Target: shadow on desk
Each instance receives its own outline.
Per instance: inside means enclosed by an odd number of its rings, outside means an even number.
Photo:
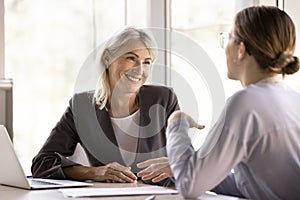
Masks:
[[[0,185],[0,189],[1,199],[6,200],[51,200],[55,199],[56,200],[64,200],[68,199],[69,200],[73,199],[84,200],[95,200],[99,199],[104,200],[145,200],[149,195],[120,196],[108,197],[89,197],[73,198],[65,197],[58,189],[38,190],[27,190],[6,186]],[[139,183],[96,183],[91,187],[102,188],[109,188],[130,187],[140,187],[145,186],[145,184]],[[239,198],[221,195],[217,195],[213,193],[207,192],[207,193],[198,198],[198,200],[242,200]],[[184,198],[177,194],[175,195],[156,195],[155,200],[183,200]]]

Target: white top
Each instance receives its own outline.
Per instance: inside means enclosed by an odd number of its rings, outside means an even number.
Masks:
[[[111,121],[117,142],[119,146],[122,157],[126,165],[126,166],[130,166],[134,161],[135,160],[137,147],[139,132],[139,126],[138,126],[140,119],[140,110],[137,110],[136,112],[126,117],[120,118],[115,118],[111,117]]]
[[[230,172],[234,167],[235,177],[237,187],[245,197],[253,199],[300,199],[300,94],[291,89],[279,78],[270,78],[248,86],[235,94],[228,100],[224,109],[219,119],[210,131],[202,147],[196,153],[193,149],[188,134],[188,122],[183,120],[177,120],[167,128],[167,151],[171,168],[172,168],[178,189],[185,197],[196,197],[211,189],[221,182]]]

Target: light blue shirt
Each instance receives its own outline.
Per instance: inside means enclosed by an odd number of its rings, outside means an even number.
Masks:
[[[209,132],[205,141],[199,150],[195,152],[192,146],[188,133],[189,126],[186,120],[178,120],[171,124],[167,129],[167,151],[171,168],[174,174],[177,188],[183,196],[191,198],[197,197],[216,186],[234,169],[237,187],[244,196],[251,199],[270,199],[274,200],[279,199],[300,199],[300,94],[289,88],[280,78],[276,77],[263,80],[255,84],[250,85],[232,96],[226,103],[226,105],[219,119]]]

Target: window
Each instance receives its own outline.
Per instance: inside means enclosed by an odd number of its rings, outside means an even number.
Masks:
[[[226,60],[224,51],[219,44],[219,33],[223,31],[230,31],[232,21],[235,14],[235,1],[233,0],[221,4],[219,0],[205,1],[194,1],[190,0],[186,1],[172,0],[171,7],[171,30],[187,37],[191,44],[186,45],[183,40],[171,38],[171,50],[178,46],[185,47],[187,55],[197,54],[196,62],[192,63],[188,60],[184,59],[185,56],[171,54],[171,83],[182,102],[183,110],[189,113],[202,124],[206,124],[206,128],[200,131],[190,129],[190,135],[193,139],[193,145],[195,149],[199,148],[203,142],[211,125],[216,119],[225,103],[225,99],[237,90],[241,88],[240,84],[233,81],[228,81],[226,74]],[[189,95],[189,98],[184,98],[189,94],[194,94],[193,96]],[[209,67],[210,71],[206,71]],[[184,81],[187,84],[183,85]]]
[[[6,72],[5,77],[12,77],[14,84],[14,143],[19,157],[26,173],[30,173],[31,159],[39,150],[53,128],[64,112],[73,93],[75,81],[80,68],[85,59],[95,46],[99,44],[111,34],[124,25],[125,5],[123,0],[115,0],[112,7],[112,2],[108,0],[80,0],[72,1],[50,0],[26,0],[22,1],[14,0],[9,1],[5,1],[5,50]]]
[[[203,142],[211,125],[217,118],[211,114],[220,113],[220,109],[223,107],[224,101],[238,90],[242,89],[241,84],[237,81],[228,80],[227,75],[226,59],[224,49],[220,48],[219,41],[219,33],[223,31],[230,31],[235,13],[241,9],[253,5],[276,5],[276,1],[272,0],[263,0],[243,1],[231,0],[224,2],[217,0],[212,0],[208,1],[202,0],[195,1],[191,0],[182,1],[178,0],[171,0],[171,13],[170,17],[171,23],[171,31],[177,33],[172,35],[171,42],[171,56],[170,54],[171,66],[170,74],[171,79],[170,83],[178,95],[182,105],[183,110],[190,114],[201,123],[206,125],[206,128],[200,131],[194,130],[190,130],[194,148],[198,149]],[[286,77],[288,84],[300,92],[299,73],[298,71],[297,75]],[[196,53],[198,62],[191,62],[191,59],[187,59],[188,55],[192,55]],[[216,71],[206,72],[206,68],[216,69]],[[215,84],[221,83],[224,88],[216,87]],[[177,38],[180,33],[182,38],[186,38],[186,40]],[[216,81],[211,83],[210,78]],[[185,51],[177,52],[183,48]],[[222,96],[222,90],[225,92]],[[217,98],[216,102],[213,98]]]

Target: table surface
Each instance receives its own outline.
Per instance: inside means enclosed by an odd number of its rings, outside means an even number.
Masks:
[[[30,190],[23,189],[0,185],[0,198],[4,200],[42,200],[40,199],[47,200],[63,200],[67,199],[71,200],[72,199],[87,200],[87,199],[91,200],[95,200],[99,199],[104,200],[145,200],[149,195],[127,196],[102,197],[90,197],[70,198],[66,197],[57,189]],[[94,187],[98,188],[129,187],[137,187],[142,186],[145,184],[137,183],[94,183]],[[221,195],[217,195],[208,192],[197,199],[202,200],[212,200],[216,199],[223,200],[239,200],[239,198]],[[156,195],[155,200],[174,200],[185,199],[179,195]]]

